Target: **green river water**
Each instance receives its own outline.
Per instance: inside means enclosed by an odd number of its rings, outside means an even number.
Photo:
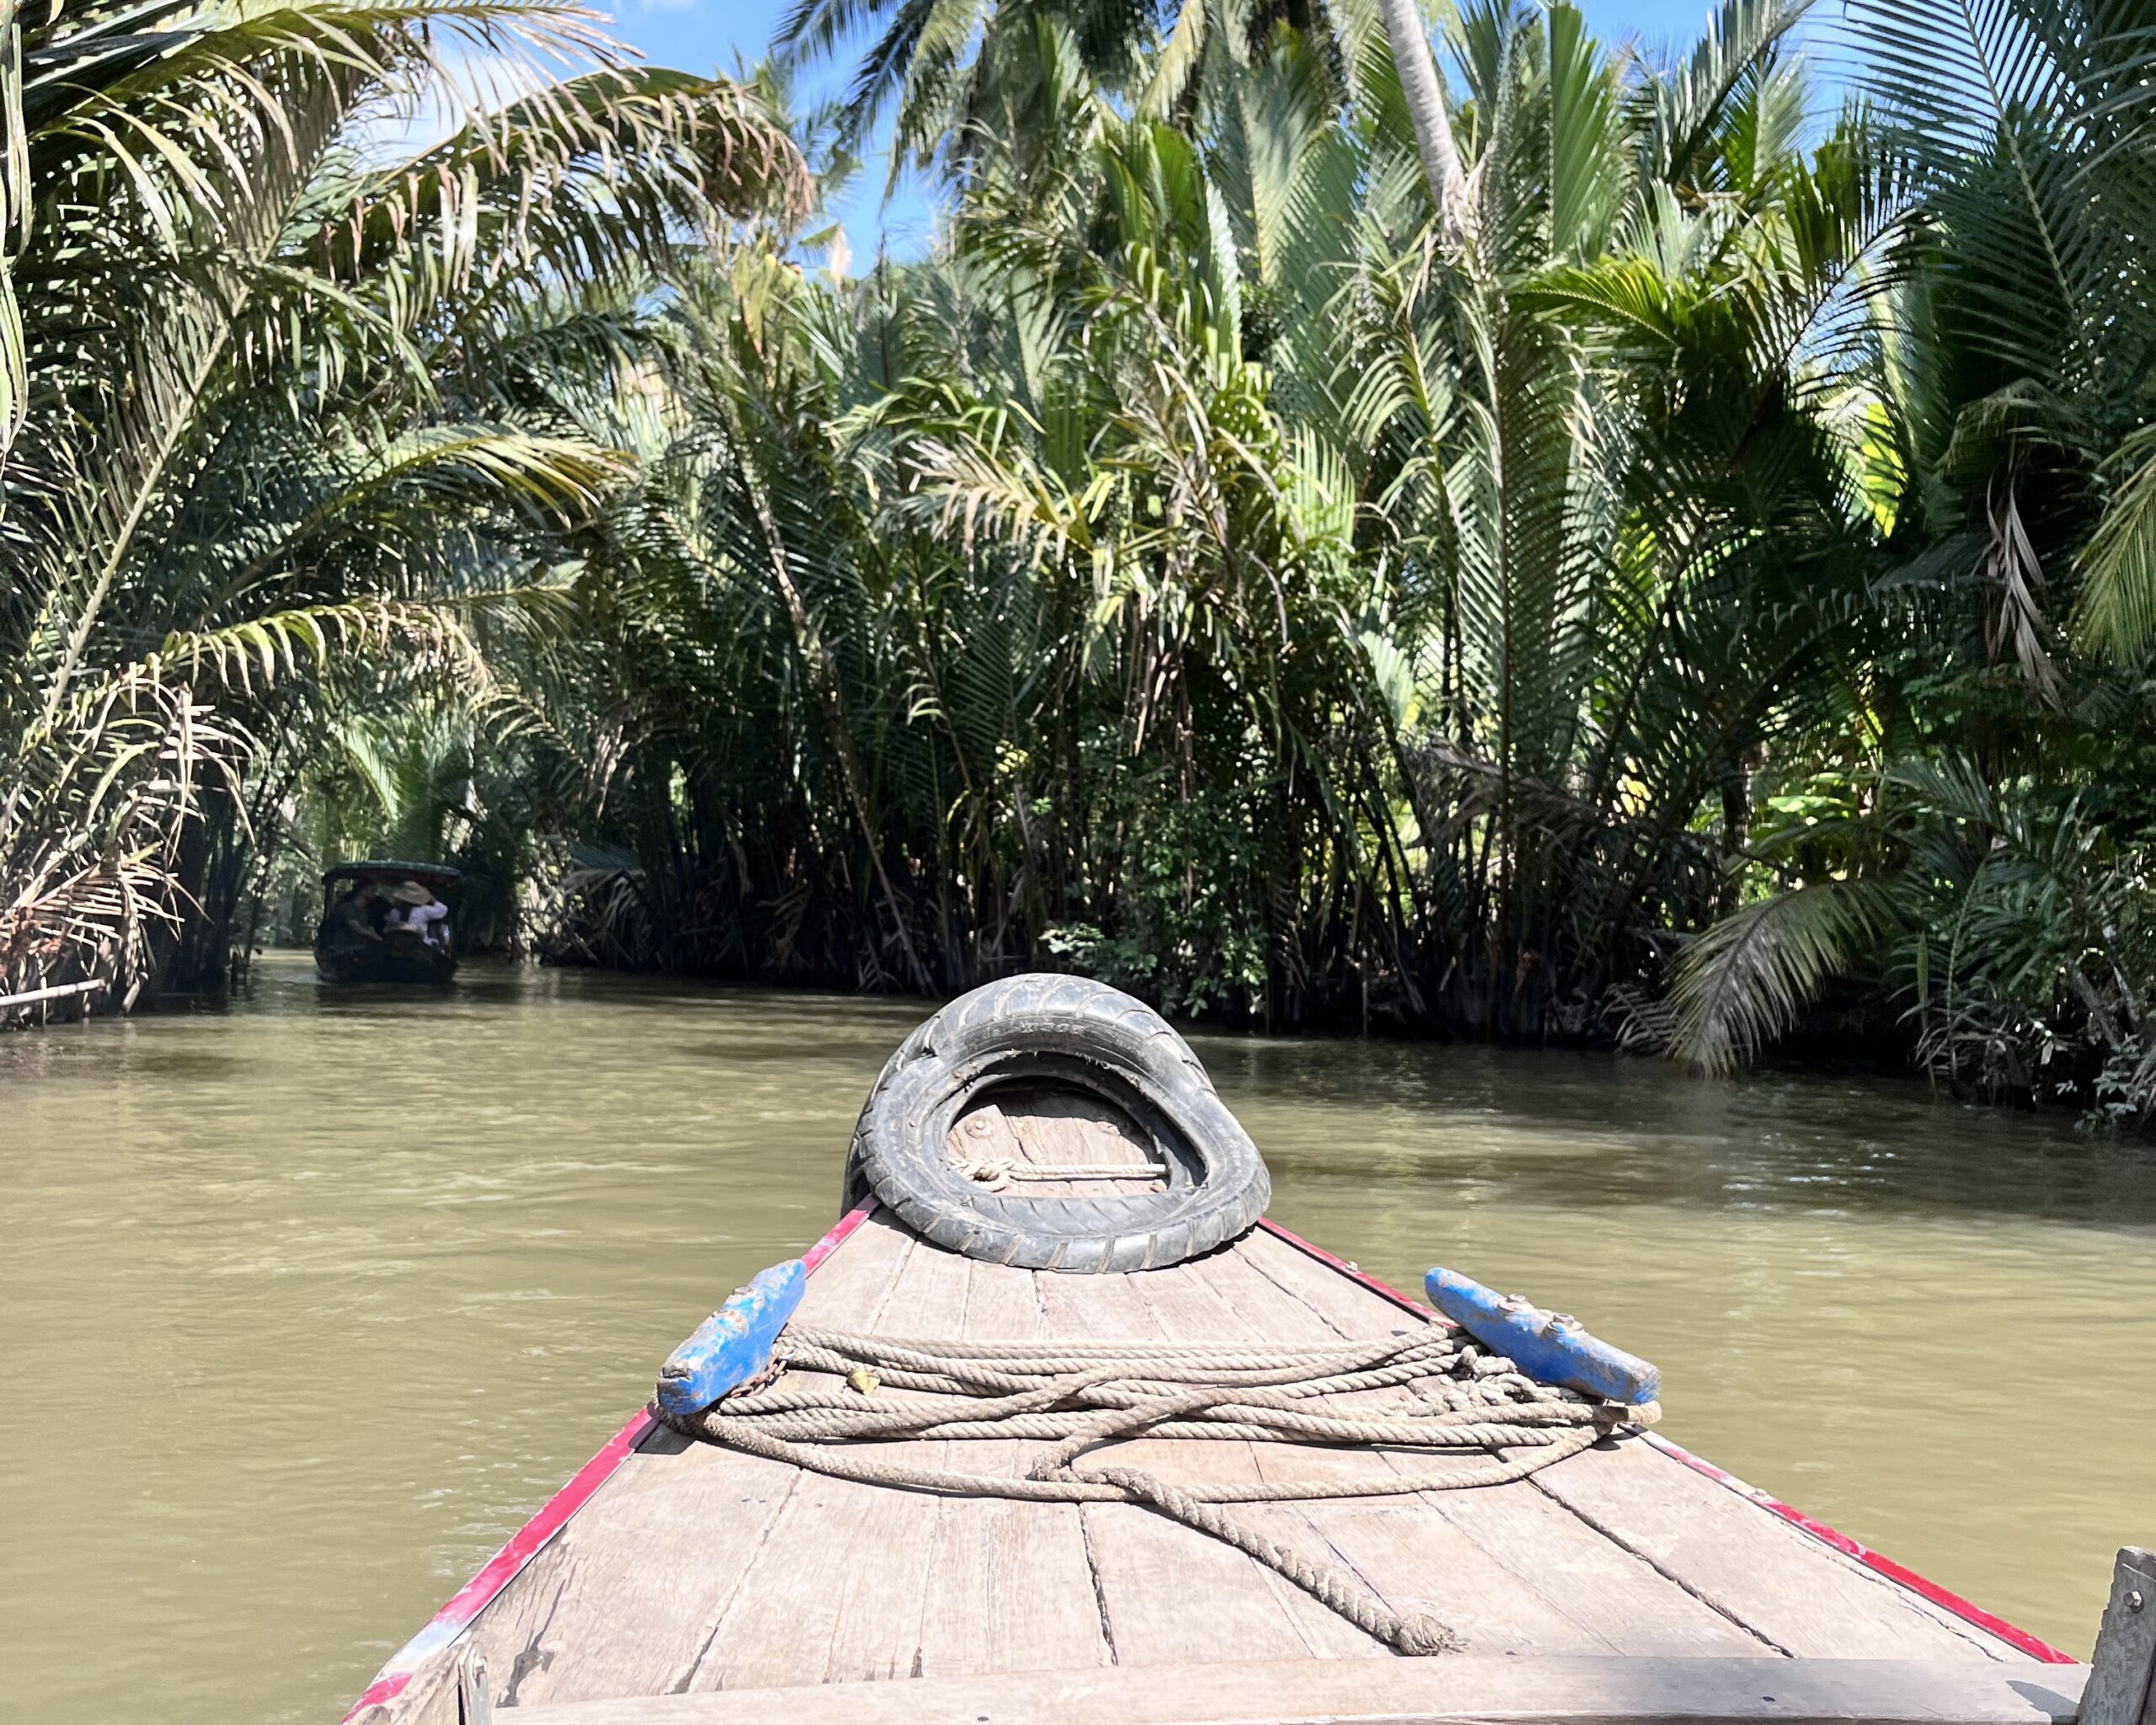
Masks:
[[[737,1280],[806,1245],[834,1219],[845,1136],[877,1068],[923,1007],[558,972],[469,967],[448,996],[337,995],[319,989],[302,959],[274,954],[236,1005],[0,1039],[0,1718],[33,1721],[156,1717],[165,1725],[334,1720],[379,1664],[642,1402],[661,1358]],[[1404,1288],[1439,1261],[1566,1310],[1664,1367],[1668,1434],[1737,1473],[2084,1657],[2116,1545],[2156,1541],[2156,1152],[2002,1114],[1935,1103],[1919,1085],[1806,1076],[1704,1084],[1646,1061],[1422,1044],[1200,1038],[1197,1047],[1272,1166],[1277,1218]]]

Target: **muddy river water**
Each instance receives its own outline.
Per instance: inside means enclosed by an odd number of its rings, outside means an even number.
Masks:
[[[302,959],[275,954],[232,1007],[0,1038],[0,1718],[157,1717],[167,1725],[334,1720],[380,1663],[642,1402],[658,1362],[729,1287],[814,1239],[834,1219],[845,1136],[873,1073],[922,1007],[568,973],[472,967],[441,997],[327,993]],[[1705,1084],[1646,1061],[1434,1045],[1209,1037],[1198,1048],[1273,1167],[1276,1218],[1404,1288],[1439,1262],[1568,1311],[1664,1368],[1670,1435],[1756,1484],[2085,1658],[2116,1546],[2156,1537],[2156,1151],[1932,1099],[1920,1084],[1804,1075]]]

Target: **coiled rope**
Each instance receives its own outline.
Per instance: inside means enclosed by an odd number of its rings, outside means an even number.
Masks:
[[[950,1494],[1052,1502],[1141,1502],[1253,1557],[1378,1640],[1406,1654],[1436,1654],[1461,1645],[1453,1631],[1427,1615],[1397,1613],[1333,1567],[1305,1559],[1224,1513],[1220,1504],[1385,1496],[1502,1484],[1524,1478],[1617,1432],[1653,1424],[1659,1407],[1611,1404],[1533,1381],[1459,1332],[1432,1327],[1400,1338],[1310,1347],[1163,1344],[1138,1342],[995,1342],[904,1340],[825,1330],[788,1330],[771,1369],[702,1413],[670,1421],[685,1434],[838,1478]],[[1079,1460],[1098,1445],[1136,1436],[1368,1445],[1478,1454],[1455,1465],[1364,1477],[1180,1486],[1136,1468]],[[1051,1443],[1022,1477],[989,1476],[909,1465],[841,1447],[862,1441],[1018,1439]],[[1374,1411],[1326,1405],[1328,1397],[1405,1386],[1415,1399]],[[787,1386],[788,1371],[832,1373],[851,1387]]]

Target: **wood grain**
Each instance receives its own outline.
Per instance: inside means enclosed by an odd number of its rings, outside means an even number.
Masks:
[[[927,1675],[1089,1668],[1109,1663],[1110,1656],[1078,1505],[944,1498],[938,1502],[936,1552],[930,1568],[921,1627],[920,1664]],[[969,1263],[967,1303],[958,1333],[972,1339],[1022,1339],[1041,1336],[1044,1325],[1032,1273],[982,1263]],[[944,1444],[944,1466],[990,1476],[1018,1474],[1042,1446],[1005,1440]]]
[[[1605,1563],[1628,1554],[1718,1616],[1774,1648],[1794,1655],[1850,1658],[1984,1658],[2034,1665],[2032,1658],[1876,1573],[1649,1445],[1628,1440],[1598,1446],[1519,1484],[1486,1493],[1435,1494],[1435,1511],[1460,1523],[1502,1514],[1508,1522],[1528,1493],[1545,1496],[1602,1536]],[[1236,1256],[1350,1333],[1388,1333],[1406,1315],[1289,1244],[1260,1231],[1238,1247]],[[1516,1529],[1490,1529],[1503,1551],[1519,1551]],[[1649,1643],[1628,1638],[1625,1651],[1649,1651]]]
[[[1151,1187],[1148,1165],[1159,1166],[1154,1150],[1134,1124],[1099,1099],[1033,1087],[1011,1086],[993,1091],[955,1120],[946,1139],[948,1155],[958,1162],[994,1159],[1032,1165],[1130,1165],[1134,1175],[1126,1179],[1030,1180],[1012,1183],[1006,1196],[1037,1200],[1143,1193]]]
[[[2082,1716],[2083,1725],[2148,1725],[2156,1716],[2156,1554],[2138,1547],[2123,1547],[2117,1552],[2112,1583],[2098,1632]]]
[[[1977,1725],[2042,1725],[2060,1676],[1647,1445],[1608,1444],[1510,1487],[1235,1507],[1233,1513],[1290,1548],[1348,1573],[1396,1611],[1431,1613],[1467,1638],[1468,1656],[1401,1661],[1265,1567],[1145,1507],[953,1498],[841,1482],[656,1431],[483,1613],[471,1632],[492,1671],[497,1704],[536,1725],[836,1717],[873,1720],[982,1720],[1127,1721],[1458,1718],[1486,1709],[1572,1719],[1958,1719]],[[1407,1333],[1417,1317],[1266,1232],[1168,1270],[1093,1276],[1027,1273],[942,1252],[879,1214],[862,1223],[809,1280],[793,1325],[919,1338],[1316,1342]],[[1115,1446],[1115,1459],[1186,1482],[1385,1477],[1433,1465],[1417,1452],[1150,1439]],[[1012,1099],[995,1125],[1013,1154],[1041,1162],[1139,1159],[1143,1146],[1081,1110]],[[862,1446],[958,1471],[1020,1473],[1046,1445],[1000,1440]],[[455,1688],[432,1659],[368,1725],[455,1725]],[[1955,1661],[1926,1712],[1910,1685]],[[1402,1387],[1350,1398],[1379,1407],[1410,1396]],[[1764,1672],[1811,1674],[1759,1689]]]
[[[807,1719],[844,1720],[847,1725],[1427,1725],[1427,1722],[1505,1722],[1505,1725],[2066,1725],[2073,1718],[2085,1668],[2050,1665],[2029,1680],[1982,1663],[1742,1658],[1502,1658],[1452,1655],[1435,1658],[1222,1664],[839,1686],[535,1709],[517,1725],[791,1725]]]
[[[1821,1543],[1658,1450],[1637,1442],[1592,1449],[1534,1477],[1530,1483],[1700,1598],[1790,1653],[1804,1657],[1991,1659],[2033,1668],[2039,1662]]]
[[[1777,1651],[1523,1482],[1353,1503],[1311,1503],[1302,1512],[1339,1543],[1351,1544],[1396,1610],[1424,1609],[1463,1634],[1475,1650],[1527,1653],[1755,1655]],[[1203,1263],[1212,1286],[1240,1322],[1284,1341],[1383,1337],[1412,1328],[1414,1318],[1285,1243],[1262,1236]],[[1340,1471],[1417,1471],[1433,1466],[1431,1458],[1408,1451],[1338,1453]],[[1377,1403],[1409,1399],[1410,1391],[1397,1388],[1352,1399]],[[1268,1247],[1277,1252],[1278,1276],[1264,1274]],[[1312,1451],[1285,1451],[1299,1470]],[[1268,1462],[1275,1477],[1286,1477],[1287,1459]]]
[[[765,1543],[756,1551],[685,1686],[695,1690],[884,1679],[916,1674],[921,1617],[938,1512],[936,1498],[803,1472]],[[891,1333],[948,1333],[963,1320],[966,1261],[919,1244],[893,1225],[872,1220],[826,1263],[810,1287],[846,1263],[857,1240],[867,1245],[889,1233],[910,1244],[875,1303],[808,1321]],[[910,1446],[861,1445],[871,1455]]]

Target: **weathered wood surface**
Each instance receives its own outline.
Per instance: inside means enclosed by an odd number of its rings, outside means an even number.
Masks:
[[[471,1632],[483,1649],[503,1706],[664,1692],[684,1685],[712,1653],[716,1629],[733,1615],[763,1551],[807,1480],[797,1469],[687,1441],[659,1429],[478,1619]],[[830,1324],[873,1320],[892,1293],[913,1242],[896,1229],[860,1232],[810,1278],[796,1316],[801,1322]],[[414,1707],[392,1712],[395,1719],[456,1725],[453,1698],[447,1712]]]
[[[2083,1725],[2156,1725],[2156,1554],[2138,1547],[2124,1547],[2117,1554],[2112,1583],[2098,1632],[2083,1716]]]
[[[788,1725],[810,1717],[861,1725],[1416,1725],[1416,1722],[1491,1721],[1650,1725],[2062,1725],[2073,1718],[2084,1668],[2046,1666],[2033,1681],[1980,1664],[1842,1660],[1452,1656],[1427,1660],[1293,1661],[1185,1666],[1169,1672],[1125,1669],[792,1690],[748,1690],[534,1709],[519,1725]]]
[[[1812,1658],[1960,1663],[1967,1696],[2004,1696],[2009,1678],[2056,1680],[2046,1668],[1636,1439],[1603,1445],[1512,1486],[1365,1498],[1240,1505],[1233,1510],[1284,1545],[1355,1577],[1396,1611],[1434,1615],[1465,1639],[1466,1658],[1403,1662],[1267,1567],[1150,1509],[1128,1504],[1042,1504],[905,1492],[846,1482],[654,1433],[472,1626],[504,1713],[627,1698],[819,1688],[815,1712],[839,1717],[835,1685],[893,1685],[890,1718],[938,1718],[944,1684],[1008,1696],[1014,1713],[1089,1719],[1086,1698],[1152,1693],[1125,1672],[1172,1676],[1230,1661],[1240,1670],[1369,1668],[1371,1718],[1455,1716],[1385,1711],[1440,1670],[1467,1673],[1524,1655],[1551,1674],[1621,1654],[1627,1671],[1715,1664],[1714,1706],[1753,1661]],[[1264,1231],[1172,1269],[1096,1276],[1036,1274],[954,1257],[873,1215],[810,1277],[794,1322],[894,1336],[1315,1342],[1401,1333],[1419,1320],[1333,1268]],[[1121,1448],[1119,1458],[1182,1482],[1386,1476],[1431,1466],[1427,1455],[1245,1442],[1145,1439]],[[975,1111],[992,1152],[1041,1162],[1141,1161],[1149,1152],[1134,1132],[1054,1103],[1008,1097]],[[1018,1474],[1043,1445],[1011,1441],[875,1445],[933,1467]],[[455,1687],[429,1664],[378,1725],[457,1725]],[[681,1720],[779,1717],[775,1712],[696,1712],[676,1701]],[[1396,1387],[1356,1397],[1376,1407],[1413,1394]],[[1972,1725],[2043,1714],[1968,1712]],[[632,1708],[568,1718],[662,1717]],[[1273,1717],[1231,1711],[1191,1719]]]
[[[1926,1658],[1962,1653],[2020,1664],[2036,1663],[2022,1653],[1759,1509],[1724,1487],[1644,1444],[1614,1446],[1588,1468],[1560,1465],[1533,1482],[1588,1523],[1783,1650],[1799,1657]]]
[[[387,1702],[367,1706],[350,1716],[348,1725],[462,1725],[458,1693],[458,1677],[464,1644],[462,1641],[429,1656],[420,1664],[400,1694]]]
[[[43,1001],[70,997],[101,990],[108,985],[105,979],[93,979],[88,980],[47,986],[14,994],[0,995],[0,1012]]]
[[[1075,1195],[1092,1198],[1147,1189],[1160,1160],[1135,1124],[1089,1098],[1016,1085],[991,1092],[955,1121],[947,1138],[947,1151],[954,1162],[1002,1161],[1043,1166],[1129,1166],[1134,1171],[1130,1178],[1069,1180],[1031,1179],[1012,1183],[1008,1195],[1041,1200]]]
[[[1806,1535],[1648,1445],[1625,1441],[1600,1445],[1511,1487],[1436,1495],[1441,1514],[1474,1514],[1486,1501],[1532,1492],[1553,1498],[1612,1548],[1635,1557],[1692,1597],[1778,1651],[1801,1657],[1912,1658],[1988,1658],[2022,1665],[2036,1660]],[[1275,1236],[1259,1233],[1236,1251],[1235,1255],[1327,1316],[1342,1334],[1389,1333],[1405,1316]]]

